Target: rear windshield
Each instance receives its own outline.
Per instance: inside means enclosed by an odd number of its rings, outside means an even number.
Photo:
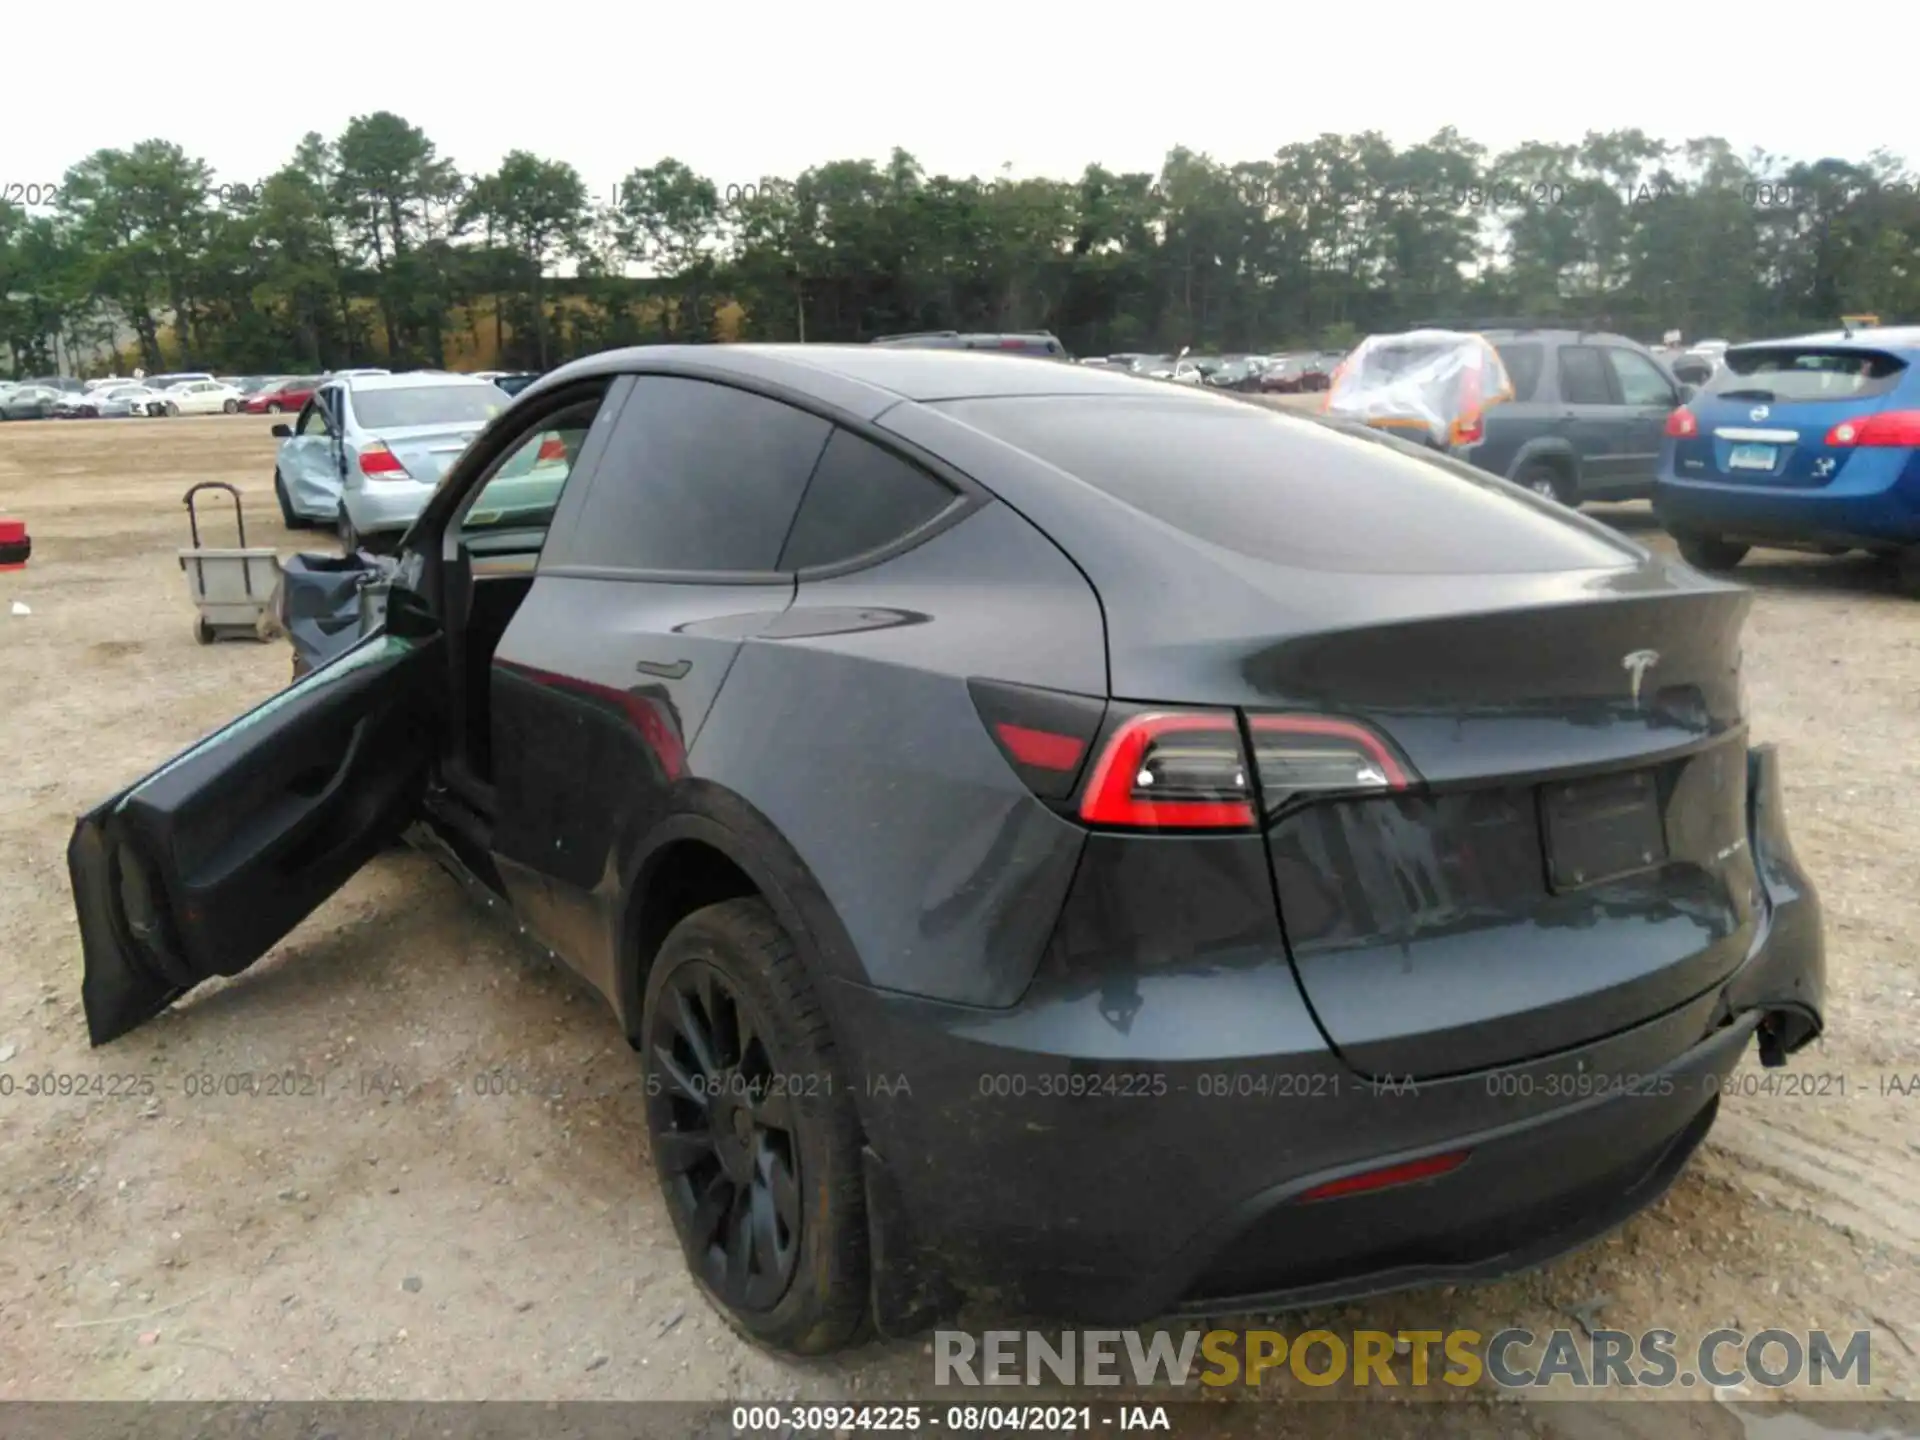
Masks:
[[[1514,573],[1620,567],[1627,552],[1578,524],[1523,501],[1483,472],[1348,423],[1287,414],[1222,397],[1216,400],[1077,396],[996,398],[947,402],[940,407],[960,420],[1039,458],[1163,523],[1230,552],[1314,570],[1368,573]]]
[[[1798,345],[1728,352],[1722,357],[1725,368],[1712,383],[1712,393],[1719,397],[1770,402],[1827,401],[1880,396],[1893,389],[1906,364],[1890,354],[1852,349],[1823,349]]]
[[[418,386],[352,392],[353,414],[362,427],[374,430],[438,424],[461,424],[487,421],[507,405],[509,396],[493,384],[478,385]]]

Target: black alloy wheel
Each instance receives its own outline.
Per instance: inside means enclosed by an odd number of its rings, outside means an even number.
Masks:
[[[680,919],[661,944],[648,973],[638,1034],[652,1162],[690,1270],[726,1322],[750,1340],[801,1355],[820,1355],[850,1344],[868,1325],[869,1273],[863,1140],[852,1095],[840,1072],[835,1041],[796,944],[765,901],[751,895],[712,904]]]
[[[793,1279],[802,1230],[802,1163],[793,1100],[768,1044],[768,1024],[750,1001],[713,965],[692,959],[674,969],[651,1016],[648,1033],[649,1107],[654,1146],[676,1223],[703,1280],[722,1302],[734,1310],[767,1311],[779,1301]]]

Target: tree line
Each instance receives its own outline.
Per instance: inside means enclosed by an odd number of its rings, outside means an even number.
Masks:
[[[1406,148],[1372,132],[1285,144],[1266,161],[1227,164],[1175,147],[1155,174],[1089,166],[1075,179],[930,175],[911,154],[829,161],[794,177],[708,177],[669,157],[597,190],[568,162],[514,150],[489,174],[463,174],[420,127],[385,111],[352,119],[335,139],[308,133],[283,168],[255,183],[217,182],[209,164],[161,138],[91,154],[58,177],[0,177],[0,335],[13,373],[45,371],[63,354],[86,370],[200,368],[235,373],[295,373],[354,365],[538,368],[609,346],[662,341],[765,340],[859,341],[897,331],[1051,329],[1076,353],[1333,345],[1428,318],[1472,314],[1561,316],[1652,338],[1667,330],[1739,338],[1831,325],[1844,313],[1920,318],[1920,193],[1904,159],[1880,150],[1862,159],[1786,160],[1710,138],[1668,143],[1634,128],[1494,153],[1449,128]]]

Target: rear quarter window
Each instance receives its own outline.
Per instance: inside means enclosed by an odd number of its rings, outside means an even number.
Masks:
[[[1723,358],[1724,368],[1711,384],[1710,393],[1732,399],[1749,398],[1771,402],[1828,401],[1878,397],[1896,388],[1908,365],[1887,352],[1803,347],[1770,347],[1762,350],[1730,351]]]
[[[1353,425],[1278,412],[1229,398],[1007,397],[947,402],[941,409],[1175,529],[1225,551],[1311,570],[1382,574],[1521,573],[1621,567],[1629,554],[1597,533],[1525,501],[1480,471]]]
[[[859,436],[836,429],[824,450],[806,490],[777,568],[787,572],[839,565],[887,547],[928,523],[960,499],[958,493],[941,481]]]
[[[1544,365],[1544,347],[1537,343],[1513,343],[1497,345],[1496,350],[1506,370],[1514,391],[1513,400],[1520,402],[1530,401],[1534,396]]]

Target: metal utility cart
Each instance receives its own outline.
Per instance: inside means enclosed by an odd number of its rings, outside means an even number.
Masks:
[[[246,636],[266,642],[276,633],[270,607],[280,572],[278,554],[273,548],[247,546],[240,492],[227,482],[201,482],[189,488],[182,500],[189,512],[192,548],[179,551],[180,568],[188,574],[191,596],[199,612],[195,622],[195,635],[200,644],[210,644],[219,639]],[[225,490],[232,497],[239,548],[211,548],[201,545],[195,496],[207,489]]]

